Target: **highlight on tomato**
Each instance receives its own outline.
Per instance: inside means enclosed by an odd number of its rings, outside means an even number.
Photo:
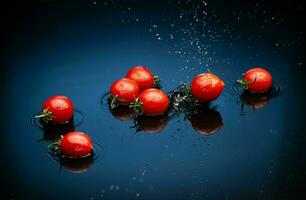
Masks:
[[[214,100],[218,98],[221,94],[223,90],[224,86],[224,82],[218,77],[214,74],[209,72],[207,73],[203,73],[198,75],[192,80],[191,87],[191,92],[192,94],[198,101],[203,102],[209,102]]]
[[[150,88],[152,89],[147,89],[141,92],[137,99],[135,99],[135,101],[131,103],[130,107],[132,107],[137,114],[140,115],[155,116],[164,114],[167,110],[169,106],[169,100],[167,94],[165,94],[162,90],[154,88]]]
[[[272,86],[273,81],[272,76],[266,69],[262,68],[252,68],[243,74],[243,78],[237,81],[240,85],[240,86],[249,91],[255,93],[263,93],[268,91]]]
[[[48,123],[51,122],[54,124],[63,124],[68,122],[72,119],[74,111],[74,106],[72,102],[68,97],[64,96],[52,96],[45,101],[42,107],[42,110],[40,114],[34,117],[41,119],[44,123]]]
[[[93,150],[93,143],[90,137],[86,134],[82,132],[70,132],[62,137],[58,144],[59,146],[60,151],[61,155],[70,158],[80,158],[85,157],[90,155]]]
[[[134,66],[136,67],[132,67],[127,73],[125,77],[133,80],[136,81],[141,91],[157,86],[159,86],[160,82],[160,78],[158,76],[154,76],[150,70],[147,67],[143,66]]]
[[[110,99],[110,104],[111,110],[119,105],[127,105],[131,103],[137,97],[139,93],[139,87],[137,83],[135,81],[128,78],[124,78],[117,80],[111,85],[110,90],[110,94],[109,101]]]

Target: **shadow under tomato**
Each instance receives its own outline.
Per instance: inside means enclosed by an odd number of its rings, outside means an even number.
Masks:
[[[43,124],[42,131],[43,129],[43,137],[38,141],[55,141],[59,139],[61,135],[64,135],[75,130],[75,127],[72,119],[71,121],[65,124],[53,125],[55,124]]]
[[[272,86],[267,92],[261,93],[254,93],[244,89],[237,83],[233,84],[232,90],[238,95],[241,102],[241,115],[247,114],[246,113],[244,109],[246,105],[248,106],[254,111],[258,109],[261,109],[268,105],[272,99],[280,96],[283,95],[283,90],[282,86],[277,83],[274,82]]]
[[[110,111],[115,118],[121,121],[126,121],[134,119],[136,116],[134,112],[133,113],[133,109],[128,106],[125,106],[121,105],[117,107],[112,109],[109,108]]]
[[[94,157],[92,154],[88,156],[83,158],[66,158],[64,157],[60,158],[59,163],[60,161],[60,165],[70,172],[75,173],[82,173],[88,170],[94,161]]]
[[[137,133],[138,132],[143,131],[152,134],[159,133],[160,131],[166,127],[169,120],[169,117],[167,113],[162,115],[156,116],[140,116],[134,119],[134,126],[130,127],[132,128],[135,128]]]
[[[214,108],[212,108],[208,105],[202,105],[202,108],[197,111],[198,112],[193,113],[188,116],[188,120],[190,121],[192,126],[194,130],[200,134],[205,136],[209,136],[214,134],[218,132],[222,127],[223,126],[223,122],[221,114]]]
[[[240,95],[240,100],[242,101],[241,110],[242,112],[243,110],[245,105],[250,106],[254,111],[258,109],[264,108],[270,101],[272,97],[272,96],[269,92],[263,93],[253,93],[247,90]]]

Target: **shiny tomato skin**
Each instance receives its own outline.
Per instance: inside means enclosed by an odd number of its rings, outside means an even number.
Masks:
[[[244,79],[248,82],[248,90],[252,92],[265,92],[269,90],[271,88],[273,80],[272,79],[272,75],[266,70],[262,68],[253,68],[249,70],[243,75]]]
[[[73,116],[74,110],[74,106],[72,102],[68,97],[64,96],[52,96],[46,100],[42,107],[42,110],[48,109],[52,114],[52,122],[56,124],[62,124],[67,122],[71,120]]]
[[[136,66],[132,68],[127,72],[127,73],[125,77],[128,78],[129,78],[137,82],[138,86],[139,84],[140,91],[142,91],[146,89],[152,88],[154,83],[154,77],[153,75],[147,67],[141,66]]]
[[[138,96],[139,92],[139,87],[137,83],[133,80],[127,78],[123,78],[118,80],[117,80],[111,85],[110,90],[110,94],[114,96],[117,96],[119,100],[119,104],[126,105],[132,102]]]
[[[197,75],[192,81],[191,87],[191,91],[194,97],[195,97],[201,102],[209,102],[213,100],[214,100],[220,96],[224,87],[224,82],[218,77],[212,73],[204,73]]]
[[[82,132],[70,132],[63,137],[60,142],[60,147],[62,155],[67,156],[65,157],[78,158],[87,156],[92,152],[93,148],[93,143],[89,136]]]
[[[142,104],[143,108],[143,114],[148,116],[152,116],[161,115],[167,111],[169,104],[169,100],[167,94],[165,94],[162,90],[153,88],[151,88],[143,91],[139,96],[139,100]]]

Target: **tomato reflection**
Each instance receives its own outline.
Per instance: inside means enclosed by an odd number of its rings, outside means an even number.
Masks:
[[[74,131],[75,129],[73,122],[73,120],[72,119],[69,123],[56,125],[50,124],[44,124],[43,127],[43,136],[41,140],[48,141],[53,141],[59,139],[61,135],[65,135],[67,133]]]
[[[206,107],[200,110],[200,111],[190,115],[188,117],[192,125],[193,129],[202,135],[208,136],[212,135],[216,133],[222,128],[223,124],[222,118],[219,112],[213,108],[209,108],[209,106],[206,106]]]
[[[248,105],[249,106],[254,110],[260,109],[266,106],[270,101],[272,97],[271,97],[270,93],[252,93],[246,90],[240,96],[240,98],[242,102],[242,111],[244,107],[244,105]]]
[[[113,109],[110,109],[111,112],[113,116],[117,119],[121,121],[126,121],[134,119],[135,115],[132,109],[127,106],[126,106],[121,105]]]
[[[60,161],[61,166],[63,167],[70,172],[75,173],[82,173],[88,170],[93,162],[94,160],[93,155],[88,156],[83,158],[61,158]]]
[[[169,118],[168,114],[162,114],[164,115],[154,116],[141,116],[136,119],[135,120],[135,124],[134,128],[138,129],[136,130],[138,131],[142,131],[153,134],[158,133],[164,128],[166,127],[169,120]]]

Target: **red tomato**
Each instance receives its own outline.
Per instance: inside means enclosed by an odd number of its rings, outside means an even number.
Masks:
[[[82,132],[70,132],[63,137],[60,142],[60,147],[62,155],[69,157],[78,158],[87,156],[91,153],[93,149],[93,145],[92,141],[89,136]]]
[[[132,102],[138,96],[139,92],[139,87],[135,81],[127,78],[123,78],[116,81],[111,85],[110,90],[111,99],[112,103],[117,103],[122,105],[126,105]]]
[[[247,89],[251,92],[260,92],[258,93],[266,92],[271,88],[272,84],[272,77],[270,73],[266,70],[262,68],[253,68],[249,70],[243,75],[243,79],[238,81],[243,88]]]
[[[151,73],[149,69],[143,66],[136,66],[132,68],[131,68],[127,73],[125,77],[136,81],[139,86],[140,90],[142,91],[146,89],[152,88],[154,84],[154,77],[152,73]]]
[[[46,100],[42,107],[42,111],[40,115],[35,116],[35,118],[41,118],[46,123],[51,121],[55,124],[61,124],[69,122],[72,118],[73,117],[74,107],[72,102],[68,97],[64,96],[53,96]]]
[[[215,75],[211,73],[204,73],[197,75],[192,81],[191,87],[191,91],[194,97],[195,97],[201,102],[208,102],[214,100],[219,97],[224,87],[224,83],[220,78]]]
[[[133,105],[136,112],[142,114],[150,116],[160,115],[164,113],[165,113],[168,108],[169,104],[169,100],[167,95],[163,91],[159,89],[151,88],[152,89],[147,89],[142,92],[139,96],[137,101]],[[140,113],[137,109],[138,109],[142,110],[141,111]]]

